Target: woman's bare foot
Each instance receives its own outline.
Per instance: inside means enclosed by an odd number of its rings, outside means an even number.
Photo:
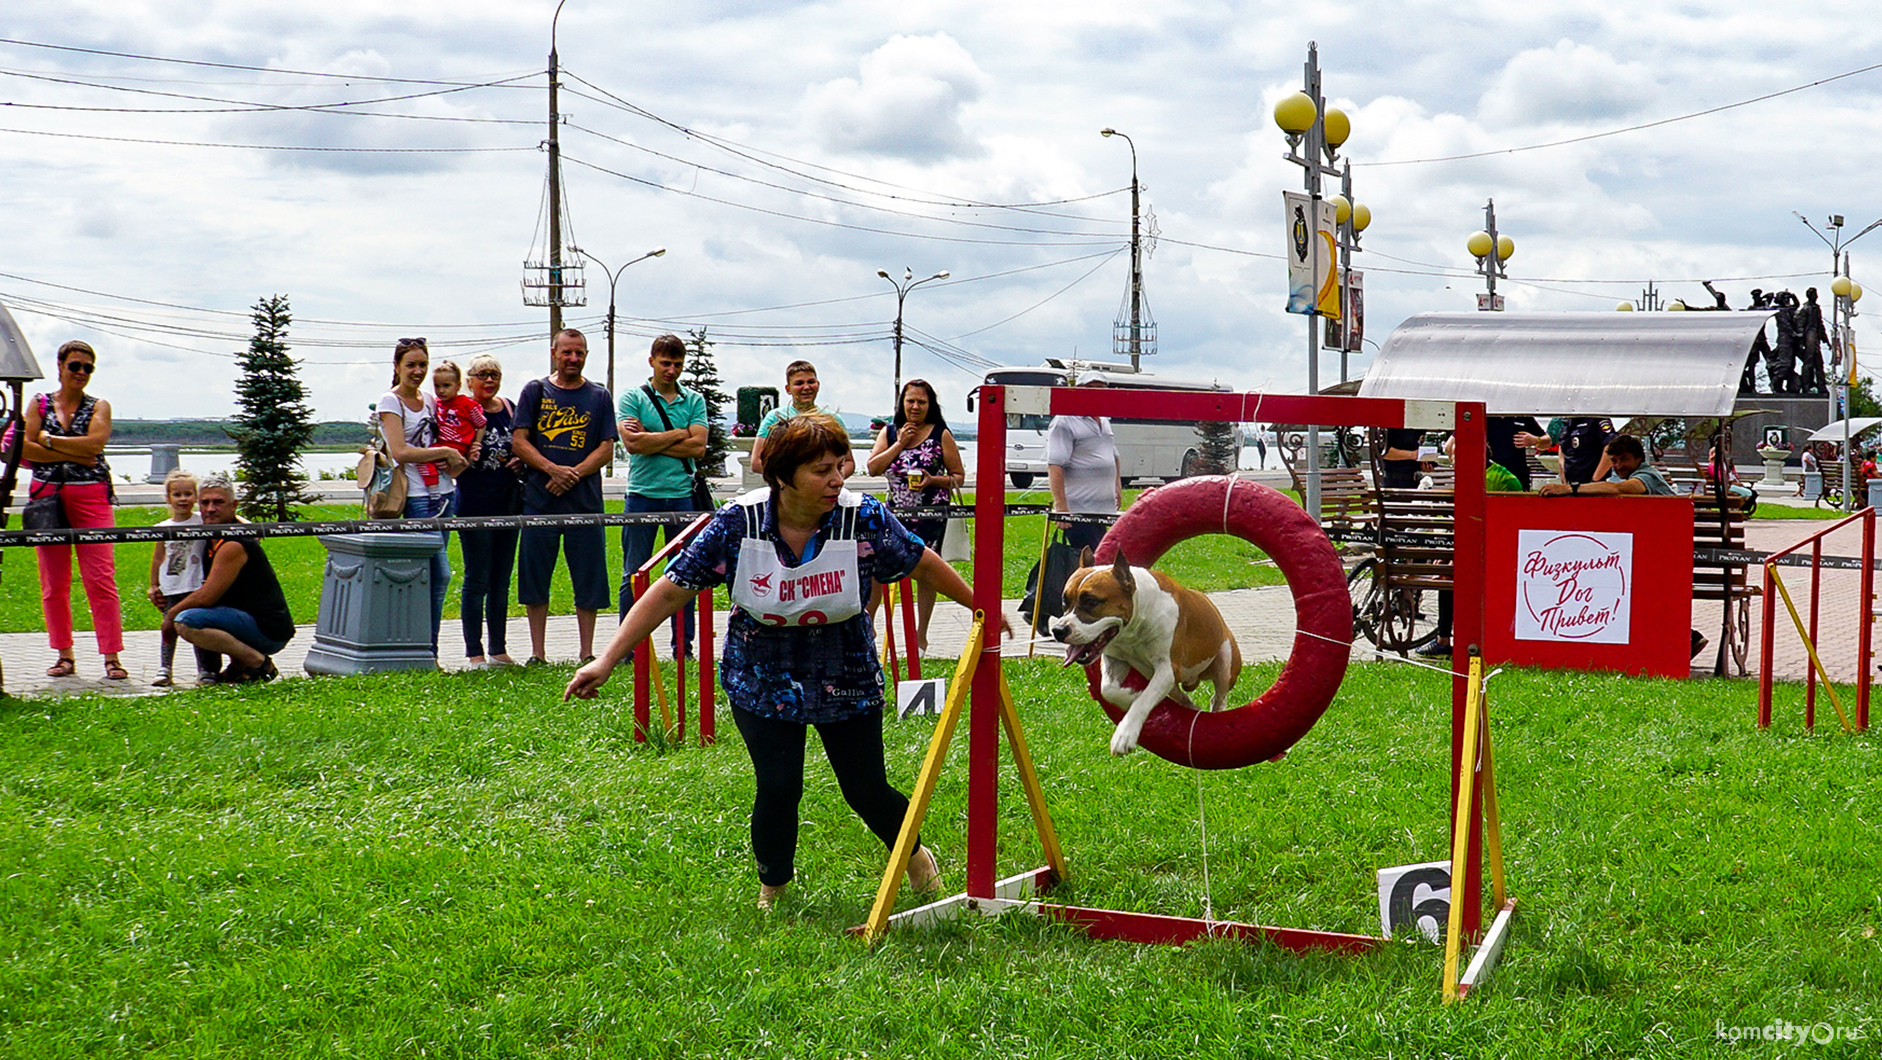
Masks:
[[[490,657],[494,664],[504,666],[516,666],[517,664],[513,658],[507,654],[499,653]]]
[[[770,912],[784,893],[788,885],[771,886],[761,883],[760,891],[757,901],[757,908],[762,912]]]

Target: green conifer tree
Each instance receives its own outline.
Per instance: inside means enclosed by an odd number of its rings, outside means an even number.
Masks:
[[[721,388],[722,382],[711,352],[712,343],[708,339],[704,327],[688,332],[686,343],[688,350],[684,379],[687,387],[701,394],[707,407],[708,439],[705,453],[698,462],[711,478],[722,474],[731,449],[723,414],[728,398]]]
[[[252,309],[255,332],[246,351],[238,357],[243,372],[235,391],[240,410],[228,432],[238,445],[237,469],[245,487],[240,512],[251,520],[286,521],[297,518],[295,507],[319,499],[302,488],[309,478],[300,468],[299,453],[314,436],[313,414],[286,342],[291,316],[288,297],[277,295],[259,300]]]

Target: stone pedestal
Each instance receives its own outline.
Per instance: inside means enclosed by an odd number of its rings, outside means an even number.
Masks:
[[[1763,478],[1756,483],[1759,488],[1780,489],[1787,486],[1783,471],[1785,461],[1791,454],[1791,450],[1762,447],[1757,450],[1763,463],[1764,471]]]
[[[439,533],[368,533],[320,537],[328,552],[314,644],[308,652],[303,666],[310,675],[344,675],[435,667],[430,628],[431,602],[429,559],[442,544]]]
[[[738,465],[740,476],[740,493],[765,486],[766,483],[762,475],[753,472],[749,466],[750,458],[750,453],[734,454],[734,459]]]
[[[150,470],[145,481],[150,484],[162,484],[169,473],[179,466],[180,445],[168,444],[152,444],[150,448],[151,461]]]

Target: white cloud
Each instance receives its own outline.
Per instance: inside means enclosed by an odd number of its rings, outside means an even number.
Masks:
[[[838,78],[812,87],[805,95],[802,109],[805,120],[824,147],[835,151],[882,155],[920,161],[936,161],[950,156],[977,155],[983,150],[969,135],[960,121],[964,106],[978,99],[991,81],[962,46],[945,32],[924,36],[896,35],[861,60],[859,78]]]
[[[1511,58],[1483,95],[1479,113],[1486,124],[1497,127],[1601,121],[1607,124],[1637,113],[1657,101],[1657,89],[1649,66],[1636,62],[1621,63],[1599,48],[1565,39],[1548,48],[1527,49]]]

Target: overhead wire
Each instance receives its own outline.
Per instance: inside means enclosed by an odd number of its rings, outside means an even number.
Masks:
[[[475,83],[430,79],[423,79],[325,71],[314,71],[167,57],[8,38],[0,38],[0,44],[39,49],[87,54],[169,64],[252,72],[281,73],[324,78],[410,84],[453,85],[469,85]],[[543,71],[535,70],[521,76],[532,76]]]
[[[619,171],[574,157],[564,152],[561,156],[563,161],[654,189],[770,216],[855,231],[944,242],[1004,246],[1104,246],[1113,244],[1116,239],[1016,240],[984,239],[903,232],[821,218],[813,218],[708,195],[694,190],[674,188],[652,180]]]
[[[1686,121],[1766,101],[1881,69],[1881,62],[1841,73],[1814,81],[1739,101],[1671,117],[1610,130],[1542,143],[1447,156],[1354,163],[1355,168],[1396,166],[1457,161],[1520,153],[1586,142]]]
[[[569,128],[591,135],[691,168],[785,192],[835,204],[924,220],[975,227],[1046,235],[1116,237],[1122,233],[1068,232],[1059,230],[1003,225],[989,222],[943,217],[850,200],[806,189],[792,187],[775,182],[693,162],[591,129],[570,123]],[[1123,221],[1112,222],[1088,218],[1091,222],[1122,225]]]
[[[0,128],[0,133],[84,140],[155,145],[267,151],[329,153],[411,154],[447,154],[541,152],[540,145],[508,147],[399,147],[385,148],[290,145],[242,144],[124,137],[10,128]]]
[[[1120,247],[1090,269],[1058,290],[1018,312],[986,326],[954,336],[954,339],[964,338],[991,330],[1037,309],[1064,294],[1088,278],[1128,247]]]

